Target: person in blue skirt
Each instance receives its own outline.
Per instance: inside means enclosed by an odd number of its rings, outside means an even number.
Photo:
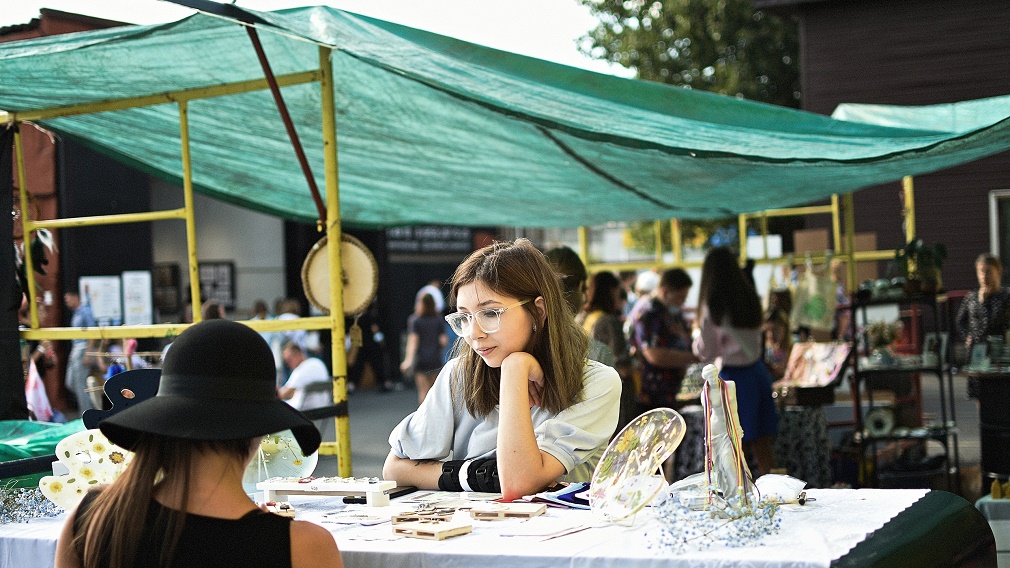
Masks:
[[[740,268],[737,256],[728,247],[716,247],[708,252],[703,265],[699,304],[698,331],[693,343],[693,351],[700,359],[716,363],[720,368],[720,377],[736,384],[739,417],[743,432],[744,449],[757,463],[758,476],[767,473],[774,467],[773,441],[778,429],[778,416],[772,395],[772,377],[762,358],[762,307],[757,293]]]

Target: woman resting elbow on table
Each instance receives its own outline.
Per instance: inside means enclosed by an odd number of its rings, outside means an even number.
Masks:
[[[241,481],[246,468],[256,454],[263,436],[290,428],[304,455],[316,451],[321,438],[313,423],[276,396],[274,354],[260,335],[245,325],[217,318],[196,324],[179,335],[165,359],[157,395],[100,421],[99,428],[111,442],[135,453],[124,473],[108,487],[90,491],[68,517],[57,543],[55,567],[116,568],[153,567],[194,568],[226,566],[273,568],[342,568],[342,560],[333,537],[325,528],[262,511],[246,494]]]
[[[495,243],[473,253],[456,269],[449,298],[458,311],[445,318],[460,337],[455,348],[457,356],[444,366],[424,402],[392,431],[389,440],[392,448],[383,468],[384,477],[403,485],[451,491],[501,492],[506,501],[537,492],[557,481],[588,481],[617,424],[621,381],[615,369],[587,359],[588,337],[575,322],[563,297],[558,278],[542,254],[526,238],[507,243]]]

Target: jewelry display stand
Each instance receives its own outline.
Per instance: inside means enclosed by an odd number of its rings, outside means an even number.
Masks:
[[[256,484],[256,489],[264,491],[264,501],[287,501],[286,497],[293,495],[326,496],[365,496],[367,506],[378,507],[389,506],[389,494],[396,486],[396,481],[386,481],[375,478],[353,478],[331,477],[315,478],[275,477]]]

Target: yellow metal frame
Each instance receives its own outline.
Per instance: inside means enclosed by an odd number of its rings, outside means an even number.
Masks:
[[[266,78],[227,84],[168,92],[160,94],[22,112],[0,112],[0,121],[19,125],[24,122],[171,103],[177,104],[179,112],[184,208],[172,210],[38,221],[29,218],[27,180],[25,174],[23,148],[19,130],[15,130],[14,142],[21,210],[26,213],[21,216],[24,239],[28,240],[32,231],[41,228],[52,229],[153,221],[169,219],[183,219],[186,224],[187,260],[194,322],[200,322],[200,297],[189,130],[188,101],[269,89]],[[319,49],[319,69],[279,76],[275,78],[280,87],[316,82],[320,84],[328,224],[327,228],[331,310],[329,316],[279,320],[253,320],[241,322],[256,330],[264,332],[331,329],[332,333],[332,359],[334,374],[334,401],[338,404],[347,402],[346,379],[347,368],[344,341],[343,287],[340,248],[341,237],[334,87],[330,48],[321,45]],[[38,315],[34,271],[27,270],[31,328],[20,331],[20,337],[30,340],[149,338],[172,337],[184,331],[189,324],[167,324],[87,328],[69,327],[41,328]],[[337,455],[339,476],[347,477],[352,475],[349,416],[336,417],[337,443],[324,443],[319,454]],[[32,267],[31,247],[24,246],[25,264]]]
[[[821,262],[826,261],[830,255],[847,263],[848,290],[854,290],[856,286],[856,262],[867,261],[888,260],[894,257],[894,250],[855,251],[855,225],[853,193],[842,195],[833,194],[829,205],[810,206],[776,209],[738,215],[741,262],[746,258],[747,220],[760,219],[761,235],[764,242],[762,258],[754,259],[758,263],[773,263],[781,260],[768,258],[767,238],[768,234],[767,220],[771,217],[798,216],[817,214],[828,214],[832,216],[833,251],[810,255],[810,259]],[[580,255],[590,272],[605,270],[633,270],[645,268],[685,267],[696,267],[702,265],[700,261],[688,262],[683,261],[681,228],[679,219],[670,219],[672,241],[673,263],[664,263],[661,235],[662,221],[654,221],[656,246],[654,262],[589,263],[587,228],[579,227],[579,241]],[[907,176],[902,179],[904,206],[903,214],[905,223],[906,241],[910,241],[915,235],[914,185],[912,177]]]

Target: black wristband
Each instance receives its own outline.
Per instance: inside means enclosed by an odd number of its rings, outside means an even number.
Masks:
[[[481,492],[500,493],[501,489],[497,468],[496,458],[486,458],[473,461],[468,468],[467,475],[467,482],[473,490]]]
[[[444,491],[455,491],[459,492],[464,491],[459,479],[459,470],[465,463],[464,459],[451,461],[443,462],[442,468],[442,472],[438,480],[438,489]]]

